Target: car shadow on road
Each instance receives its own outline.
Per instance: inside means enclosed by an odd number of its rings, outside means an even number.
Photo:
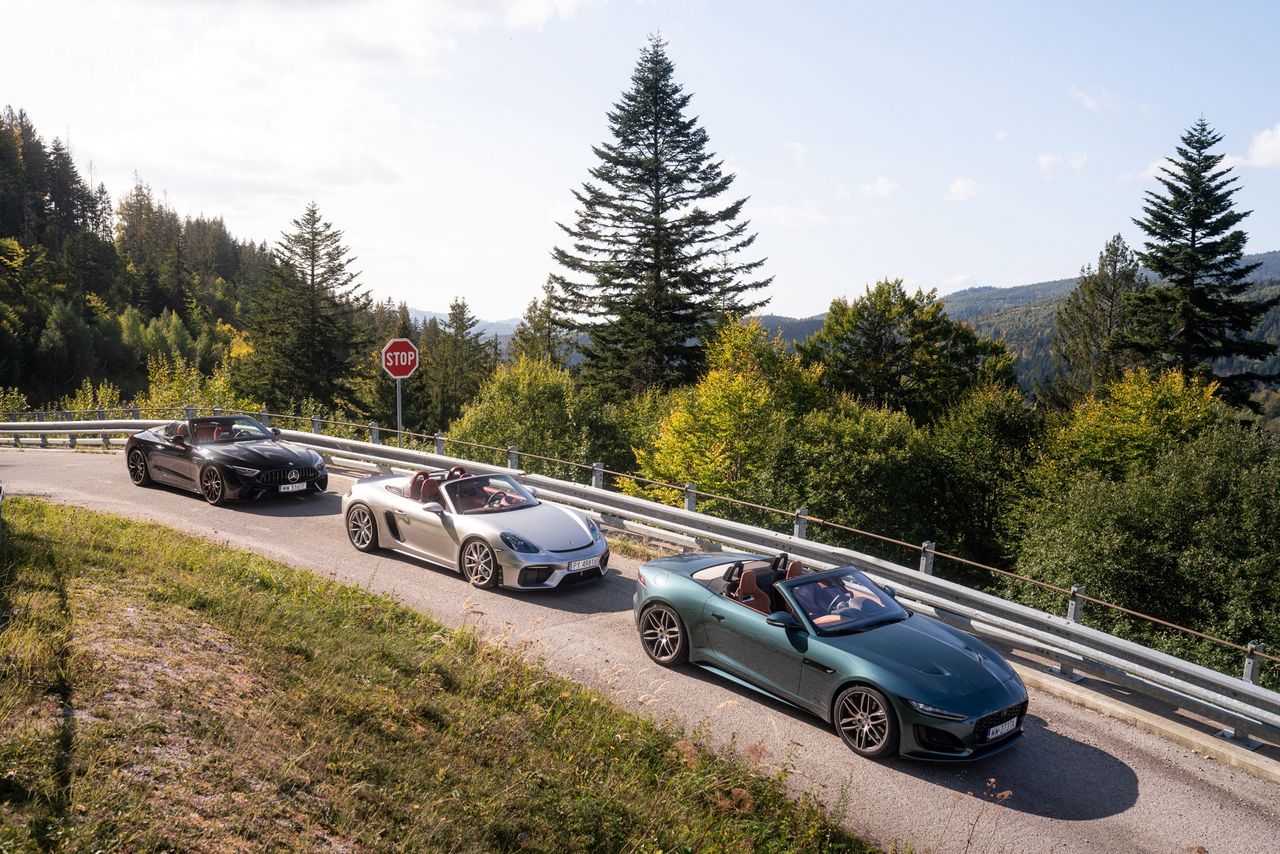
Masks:
[[[604,578],[585,581],[565,587],[542,590],[516,590],[501,588],[493,591],[501,595],[521,599],[529,603],[574,614],[618,613],[630,610],[633,606],[634,580],[629,578],[614,570]]]
[[[273,517],[300,517],[341,516],[342,495],[331,492],[317,494],[313,493],[264,497],[256,500],[239,503],[231,502],[226,506],[239,507],[255,515]]]
[[[1020,744],[991,758],[965,764],[942,764],[897,759],[893,761],[904,773],[956,792],[992,802],[1003,808],[1047,818],[1069,821],[1086,821],[1104,818],[1124,812],[1136,803],[1139,791],[1138,777],[1129,765],[1109,753],[1050,730],[1042,719],[1030,714],[1024,720],[1025,735]]]

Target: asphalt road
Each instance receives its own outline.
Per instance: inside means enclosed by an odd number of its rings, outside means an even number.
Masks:
[[[1249,776],[1115,720],[1032,690],[1026,737],[1017,748],[978,763],[960,766],[892,760],[878,764],[853,755],[822,722],[689,667],[669,671],[652,665],[639,645],[630,611],[636,562],[618,558],[607,579],[563,591],[527,594],[475,591],[453,573],[389,555],[363,555],[349,546],[339,516],[340,495],[350,481],[334,476],[330,495],[290,497],[213,509],[197,496],[162,487],[141,489],[129,483],[122,455],[51,450],[0,450],[0,480],[7,495],[30,495],[165,524],[392,596],[449,624],[478,623],[527,647],[554,671],[599,688],[624,707],[695,730],[769,764],[789,763],[795,786],[827,802],[857,832],[886,847],[896,842],[920,852],[1133,852],[1230,851],[1236,853],[1280,851],[1280,785]]]

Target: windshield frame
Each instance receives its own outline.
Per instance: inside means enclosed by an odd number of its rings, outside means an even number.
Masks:
[[[819,636],[833,636],[851,634],[873,629],[879,626],[905,619],[912,614],[893,597],[860,570],[852,566],[844,566],[817,573],[808,573],[799,577],[778,582],[776,586],[782,591],[792,606],[796,615],[807,625],[812,633]],[[864,589],[871,600],[880,602],[877,610],[860,619],[846,619],[826,625],[815,622],[825,614],[813,612],[803,604],[805,596],[798,592],[810,586],[825,583],[848,587],[846,578],[856,587]]]
[[[231,445],[238,442],[275,440],[275,434],[257,419],[247,415],[220,415],[195,418],[186,421],[189,436],[188,441],[192,444],[206,447]],[[252,435],[235,438],[230,435],[222,439],[197,440],[199,426],[207,426],[211,423],[229,431],[239,426],[256,432]]]

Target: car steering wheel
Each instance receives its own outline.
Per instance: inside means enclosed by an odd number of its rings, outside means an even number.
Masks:
[[[505,493],[498,491],[489,496],[484,505],[486,507],[493,507],[503,503],[506,497]]]

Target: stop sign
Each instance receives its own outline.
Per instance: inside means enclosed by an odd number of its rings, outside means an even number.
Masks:
[[[413,342],[405,338],[399,338],[390,340],[381,351],[383,369],[392,377],[398,379],[404,379],[413,374],[418,365],[419,358],[417,349]]]

